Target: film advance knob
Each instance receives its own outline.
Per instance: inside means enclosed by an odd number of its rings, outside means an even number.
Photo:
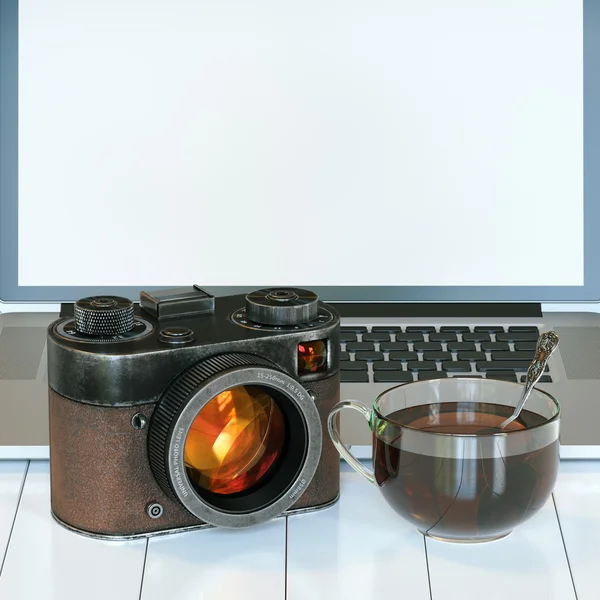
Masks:
[[[262,324],[276,326],[293,325],[310,322],[318,317],[318,296],[314,292],[298,288],[271,288],[258,290],[250,293],[246,296],[246,315],[251,321]]]
[[[75,326],[78,332],[98,337],[112,336],[125,333],[133,328],[134,322],[134,309],[133,304],[129,299],[116,296],[99,296],[83,298],[77,301],[74,308]]]

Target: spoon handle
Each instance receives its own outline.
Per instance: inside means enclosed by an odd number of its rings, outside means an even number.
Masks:
[[[539,380],[544,372],[547,363],[550,356],[558,346],[559,340],[557,334],[553,331],[549,331],[541,334],[536,345],[535,355],[528,369],[526,377],[525,386],[520,400],[511,416],[501,423],[499,427],[503,428],[518,417],[532,389]]]

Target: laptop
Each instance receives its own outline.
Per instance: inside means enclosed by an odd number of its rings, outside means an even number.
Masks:
[[[468,65],[455,75],[471,92],[456,95],[451,88],[437,88],[436,95],[418,78],[436,66],[445,74],[451,62],[437,66],[430,62],[430,54],[414,52],[399,79],[414,77],[411,86],[395,88],[387,65],[385,92],[401,102],[408,90],[422,84],[425,90],[421,103],[404,107],[415,112],[398,116],[393,102],[380,106],[389,113],[386,122],[372,122],[375,112],[359,113],[373,97],[365,95],[353,103],[345,96],[345,104],[319,105],[329,119],[312,133],[340,143],[328,154],[319,155],[338,179],[319,179],[327,174],[313,172],[314,181],[323,181],[328,194],[343,178],[345,201],[332,208],[306,196],[297,211],[292,201],[286,209],[257,208],[261,195],[253,195],[250,203],[247,187],[257,183],[252,178],[256,155],[275,161],[263,138],[254,139],[253,153],[227,156],[243,185],[214,188],[208,212],[172,220],[180,224],[181,231],[160,225],[176,214],[160,193],[166,186],[148,186],[136,212],[127,212],[140,191],[139,178],[170,168],[169,156],[162,163],[139,170],[134,160],[127,171],[119,172],[119,185],[107,186],[100,171],[85,193],[95,200],[77,200],[76,193],[70,206],[65,198],[74,191],[62,180],[51,180],[65,165],[65,152],[73,163],[68,177],[77,180],[85,165],[74,166],[81,156],[98,151],[108,170],[112,155],[137,137],[130,137],[101,154],[102,132],[111,122],[101,121],[108,110],[118,122],[118,110],[103,95],[94,114],[94,96],[81,96],[80,102],[91,102],[94,117],[99,123],[91,138],[77,138],[77,152],[65,145],[75,140],[80,121],[68,121],[72,108],[60,117],[63,134],[48,139],[66,96],[45,96],[47,114],[36,114],[36,81],[52,81],[45,68],[60,69],[60,60],[43,60],[53,52],[55,28],[40,20],[61,19],[61,10],[52,16],[35,3],[2,2],[1,26],[2,100],[0,106],[0,459],[48,458],[46,327],[58,317],[61,303],[88,296],[118,294],[138,301],[140,291],[195,283],[216,296],[244,293],[269,285],[294,285],[316,291],[321,299],[335,306],[342,318],[341,399],[355,399],[370,405],[383,390],[410,380],[464,376],[522,381],[540,332],[555,330],[561,340],[539,385],[562,402],[562,459],[600,459],[600,11],[594,1],[551,8],[539,3],[523,3],[518,10],[531,13],[535,27],[514,28],[510,47],[497,54],[481,47],[494,34],[477,38],[478,52],[467,56],[486,55],[491,62],[514,51],[514,64],[488,81],[484,69],[474,79]],[[373,20],[359,19],[360,11],[347,16],[366,29],[370,44],[361,47],[361,56],[375,52],[365,63],[335,52],[347,39],[331,44],[331,56],[340,78],[314,78],[313,84],[336,94],[331,82],[341,86],[347,65],[353,77],[366,76],[391,53],[390,47],[377,46],[378,32],[390,43],[415,43],[446,27],[448,32],[465,28],[454,44],[444,46],[454,67],[468,46],[460,46],[484,22],[467,5],[446,12],[442,2],[414,11],[407,5],[392,14],[385,3],[373,10]],[[519,105],[511,123],[527,132],[512,146],[503,138],[507,128],[486,135],[487,145],[474,153],[455,136],[472,137],[488,117],[471,106],[470,120],[459,120],[460,102],[483,89],[496,77],[506,76],[517,97],[527,79],[527,65],[520,74],[532,37],[545,31],[547,51],[528,55],[546,66],[571,94],[556,94],[534,86],[527,93],[539,93],[543,104]],[[369,136],[380,131],[402,127],[412,149],[400,164],[409,164],[396,195],[372,182],[379,181],[382,172],[365,173],[378,167],[369,157],[381,149],[378,159],[400,152],[398,138]],[[510,194],[494,193],[502,184],[500,169],[447,172],[444,165],[462,154],[494,153],[510,172]],[[185,271],[190,230],[204,246],[235,257],[206,276],[206,282],[191,267]],[[299,141],[293,150],[300,152],[309,138],[301,138],[312,123],[289,98],[281,94],[273,107],[260,113],[261,120],[288,110],[286,128],[298,121],[302,126],[292,131]],[[263,32],[277,31],[285,20],[286,35],[300,44],[307,39],[302,32],[308,22],[312,28],[328,21],[310,19],[305,23],[285,2],[280,12],[260,14],[267,19],[281,19]],[[360,415],[342,415],[342,436],[356,454],[370,456],[370,431]],[[443,148],[443,138],[419,155],[426,130],[411,131],[413,121],[438,126],[454,123],[451,144],[437,156],[435,148]],[[68,27],[88,28],[78,41],[90,38],[90,48],[79,48],[78,57],[93,52],[95,31],[91,16],[88,21],[82,11],[56,31],[66,36]],[[110,49],[96,43],[110,63],[112,51],[116,70],[121,62],[131,64],[128,47],[119,45],[125,26],[108,38],[114,41]],[[191,10],[181,2],[168,13],[147,16],[147,39],[159,39],[151,29],[173,18],[177,10]],[[343,153],[352,145],[351,126],[356,135],[364,135],[368,153],[350,156]],[[505,24],[530,22],[498,0]],[[173,128],[161,130],[171,148],[188,147],[189,136],[172,137]],[[479,208],[472,204],[461,209],[461,197],[474,197],[473,180],[482,184]],[[317,149],[306,155],[296,175],[300,187]],[[303,72],[305,78],[323,64],[330,45],[319,46],[319,60]],[[511,161],[521,143],[528,145],[527,169],[522,171],[522,160]],[[221,9],[205,2],[199,27]],[[451,183],[462,190],[454,199],[455,214],[447,212]],[[304,59],[316,60],[308,51],[295,55],[287,48],[290,64]],[[377,85],[374,76],[353,89],[356,95]],[[418,110],[425,105],[440,121],[422,120]],[[220,144],[218,135],[207,161],[230,146]],[[557,117],[537,124],[541,106]],[[219,14],[223,36],[233,15]],[[445,176],[445,188],[431,187],[429,179]],[[132,195],[110,203],[124,185]],[[305,10],[330,11],[314,1]],[[251,110],[278,93],[271,89]],[[209,35],[186,38],[221,43]],[[277,163],[288,178],[293,165]],[[119,24],[136,17],[120,11]],[[22,70],[26,73],[18,95],[17,80]],[[147,43],[142,31],[136,41],[142,48]],[[424,197],[427,191],[444,193],[433,199]],[[537,213],[530,208],[528,198],[536,198]],[[135,94],[124,74],[120,83]],[[536,72],[542,80],[545,70],[537,62]],[[500,89],[484,98],[492,104]],[[330,155],[340,157],[342,167],[329,160]],[[359,125],[348,115],[363,114]],[[152,143],[144,138],[135,152]],[[211,215],[209,226],[202,226],[203,216]],[[365,181],[376,191],[365,195]],[[583,57],[581,74],[573,66]],[[36,36],[43,31],[43,51]],[[68,83],[68,69],[58,74]],[[403,35],[392,35],[394,28],[402,28]],[[177,188],[177,194],[186,194],[187,186]],[[181,113],[191,109],[182,100]],[[471,119],[476,121],[470,134],[467,130]],[[500,222],[489,216],[506,214]],[[445,44],[434,36],[427,42]],[[557,128],[548,133],[544,122]],[[97,196],[96,188],[111,191]],[[152,261],[156,270],[143,270]],[[231,225],[242,223],[233,235]],[[406,200],[408,185],[414,196]],[[215,102],[211,110],[228,102]],[[346,28],[334,29],[340,37]],[[244,135],[257,132],[249,126]],[[175,74],[168,85],[177,85]]]

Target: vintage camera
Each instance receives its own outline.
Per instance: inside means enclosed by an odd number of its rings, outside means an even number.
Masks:
[[[242,295],[216,298],[195,286],[141,293],[139,305],[119,296],[89,297],[61,307],[61,317],[48,328],[51,506],[54,517],[66,527],[91,536],[124,539],[209,526],[246,527],[291,512],[325,508],[339,497],[339,458],[326,433],[326,417],[339,398],[339,315],[310,291],[296,288],[269,288]]]

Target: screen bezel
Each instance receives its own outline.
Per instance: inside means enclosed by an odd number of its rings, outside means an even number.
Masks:
[[[600,300],[600,237],[596,232],[600,230],[600,169],[600,164],[600,115],[596,109],[600,104],[600,4],[591,0],[583,0],[584,136],[584,286],[462,286],[458,287],[438,286],[383,286],[379,287],[357,286],[311,286],[309,282],[297,282],[297,286],[313,289],[324,301],[337,302],[594,302]],[[42,303],[69,302],[85,296],[108,293],[138,299],[141,290],[176,287],[175,282],[150,282],[142,287],[102,286],[87,287],[79,286],[18,286],[18,0],[6,0],[0,3],[0,121],[0,301],[18,303],[38,302]],[[534,268],[537,258],[535,224],[523,223],[523,269]],[[266,286],[258,280],[254,286],[206,287],[208,291],[216,296],[246,292]],[[398,257],[398,268],[410,268],[410,261]],[[56,267],[69,269],[69,256],[64,256],[64,263]],[[48,231],[48,244],[57,232]],[[196,284],[203,286],[203,281],[189,281],[190,285]]]

